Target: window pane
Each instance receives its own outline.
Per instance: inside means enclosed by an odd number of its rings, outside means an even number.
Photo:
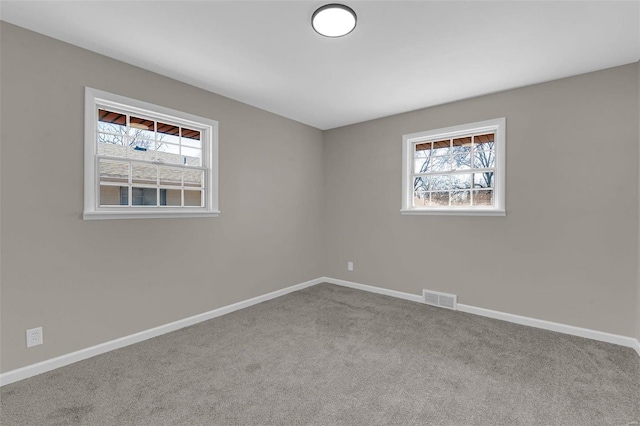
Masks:
[[[434,172],[439,172],[450,171],[451,167],[451,159],[448,155],[444,157],[431,157],[429,167],[429,171]]]
[[[471,168],[471,154],[457,154],[452,156],[452,170],[465,170]]]
[[[98,136],[98,154],[102,156],[127,157],[127,148],[128,142],[126,136],[120,136],[110,135],[99,133]]]
[[[132,163],[132,182],[137,183],[153,185],[157,185],[157,166],[144,164],[140,164]]]
[[[128,195],[129,191],[129,187],[127,186],[122,186],[118,189],[120,189],[120,204],[126,206],[130,205],[129,204]]]
[[[470,189],[472,186],[472,176],[474,175],[468,174],[457,174],[451,176],[451,181],[452,189]]]
[[[477,144],[476,144],[473,150],[477,152],[484,151],[494,150],[494,145],[496,145],[492,142],[489,143]]]
[[[129,134],[132,138],[136,139],[155,140],[155,125],[154,121],[134,116],[130,116]]]
[[[417,173],[423,173],[428,171],[431,160],[431,158],[429,157],[423,157],[419,158],[415,158],[414,161],[414,172]]]
[[[181,186],[182,184],[182,169],[178,168],[166,167],[159,167],[160,181],[160,185]]]
[[[413,205],[415,207],[421,207],[428,206],[429,204],[429,193],[427,192],[414,192]]]
[[[474,205],[487,206],[493,206],[493,190],[473,190],[473,201]]]
[[[100,182],[119,182],[128,183],[129,173],[129,162],[108,160],[101,159],[99,163]]]
[[[155,141],[132,136],[131,136],[129,140],[129,144],[134,150],[145,151],[155,151]]]
[[[435,141],[433,142],[432,155],[437,156],[446,155],[450,154],[451,150],[450,147],[451,141],[447,139],[448,140]]]
[[[452,140],[452,153],[470,153],[471,149],[472,141],[470,136],[466,137],[458,138]]]
[[[423,143],[418,143],[414,145],[415,158],[417,158],[426,157],[431,155],[432,143],[430,142],[425,142]]]
[[[474,168],[495,168],[495,155],[494,151],[479,151],[474,154]]]
[[[161,189],[161,191],[164,191],[164,196],[161,196],[161,205],[172,206],[181,206],[182,202],[182,191],[179,189]]]
[[[99,132],[108,133],[112,133],[120,135],[126,135],[126,115],[116,112],[104,109],[98,109],[98,124],[97,128]]]
[[[155,142],[144,140],[130,140],[129,158],[138,159],[148,161],[156,161]]]
[[[474,150],[489,150],[494,149],[495,138],[495,134],[489,133],[490,134],[476,135],[474,137]]]
[[[185,190],[184,193],[184,205],[187,206],[197,206],[199,207],[203,205],[202,200],[202,191],[197,191]]]
[[[448,206],[449,204],[449,192],[432,192],[431,195],[431,205],[434,206]]]
[[[451,191],[451,206],[470,206],[471,198],[470,191]]]
[[[121,205],[120,188],[122,188],[118,186],[114,186],[100,185],[100,196],[99,201],[100,205],[109,206],[117,205]]]
[[[158,134],[157,137],[158,141],[171,143],[178,144],[180,143],[179,132],[179,127],[175,125],[158,122],[157,125],[157,130]]]
[[[142,188],[132,187],[132,205],[157,206],[157,193],[158,192],[156,188]]]
[[[426,177],[418,177],[414,178],[414,191],[427,191],[431,189],[433,179],[432,177],[428,177],[424,176]]]
[[[436,176],[432,176],[430,181],[431,185],[431,189],[436,190],[448,190],[450,187],[450,179],[448,175],[434,175]]]
[[[181,131],[182,138],[181,140],[183,146],[198,148],[202,148],[201,143],[201,132],[197,130],[194,130],[186,128],[182,128]]]
[[[201,166],[202,164],[201,157],[202,159],[202,150],[193,148],[185,147],[183,145],[182,150],[183,164],[190,166]]]
[[[184,186],[201,187],[203,186],[203,171],[199,170],[184,170]]]
[[[473,175],[474,183],[474,188],[494,188],[494,172],[488,172],[486,173],[476,173]]]
[[[158,148],[157,156],[159,161],[170,164],[182,164],[182,158],[180,155],[180,146],[178,145],[166,143],[159,143]]]
[[[123,134],[118,135],[114,134],[105,133],[99,132],[98,135],[98,144],[112,144],[117,145],[124,146],[128,145],[128,139],[127,135]]]

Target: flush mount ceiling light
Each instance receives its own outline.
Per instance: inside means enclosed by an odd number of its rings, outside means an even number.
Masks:
[[[328,4],[317,9],[312,16],[312,25],[315,31],[324,36],[329,37],[340,37],[348,34],[353,31],[356,25],[357,19],[355,12],[347,6],[340,4]]]

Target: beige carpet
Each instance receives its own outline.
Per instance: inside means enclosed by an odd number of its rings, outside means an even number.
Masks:
[[[632,349],[503,322],[327,284],[319,285],[233,313],[1,388],[1,425],[165,425],[204,425],[221,424],[244,425],[370,425],[374,424],[497,425],[624,425],[640,421],[640,358]]]

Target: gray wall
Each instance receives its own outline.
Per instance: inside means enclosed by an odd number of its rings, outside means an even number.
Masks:
[[[328,260],[327,276],[417,294],[424,288],[458,294],[460,303],[628,336],[636,336],[638,216],[638,63],[616,68],[398,115],[327,131],[324,136],[326,213],[325,226]],[[507,217],[402,216],[399,211],[401,206],[401,136],[405,134],[505,116],[507,121]],[[354,272],[346,272],[347,261],[354,261]]]
[[[2,198],[2,240],[1,371],[4,372],[322,276],[323,247],[321,226],[323,172],[322,131],[2,22],[1,28]],[[184,219],[81,221],[83,202],[83,119],[84,85],[218,120],[220,124],[220,218]],[[44,325],[44,345],[25,349],[25,329]]]

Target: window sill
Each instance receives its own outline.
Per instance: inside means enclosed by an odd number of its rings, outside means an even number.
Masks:
[[[401,215],[438,215],[461,216],[506,216],[506,210],[484,209],[414,209],[401,209]]]
[[[173,218],[194,218],[217,217],[221,213],[218,211],[182,211],[178,212],[174,211],[157,211],[153,212],[145,211],[132,211],[128,212],[112,211],[93,211],[87,212],[86,210],[83,214],[83,220],[101,220],[124,219],[150,219]]]

